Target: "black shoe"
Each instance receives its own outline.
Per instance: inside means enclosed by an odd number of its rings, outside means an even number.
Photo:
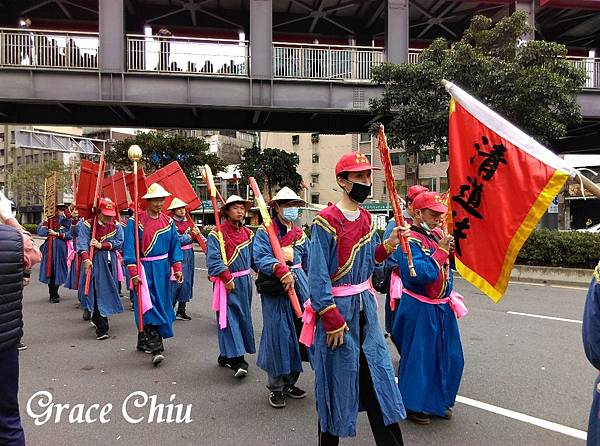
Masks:
[[[430,416],[424,413],[413,412],[407,411],[407,418],[414,422],[415,424],[424,425],[429,425],[431,421]]]
[[[283,392],[279,391],[271,391],[269,397],[269,403],[272,407],[277,408],[284,408],[286,405],[286,401]]]
[[[109,338],[110,336],[109,337],[108,333],[105,333],[101,334],[97,334],[97,340],[105,340]]]
[[[306,397],[306,392],[303,390],[295,386],[285,386],[283,390],[284,395],[293,399],[301,399]]]
[[[20,342],[18,344],[18,351],[23,351],[27,349],[29,347],[25,344]]]
[[[152,358],[152,362],[154,366],[158,366],[164,359],[164,356],[160,353],[156,354],[154,354]]]
[[[49,302],[52,303],[59,303],[60,301],[60,297],[58,296],[52,296],[51,298],[50,296]]]
[[[176,319],[179,320],[189,321],[193,319],[191,317],[187,315],[185,311],[178,311],[176,315]]]
[[[446,410],[444,416],[440,418],[442,418],[448,420],[452,419],[453,415],[453,412],[451,408],[450,408]]]
[[[248,372],[248,364],[244,362],[243,362],[236,365],[238,366],[232,367],[235,370],[234,375],[237,378],[243,378],[247,376]]]
[[[88,309],[84,309],[83,312],[83,316],[82,316],[84,321],[89,321],[91,318],[91,314],[89,310]]]
[[[228,358],[225,357],[220,355],[217,360],[218,365],[221,367],[223,367],[232,368],[231,364]]]

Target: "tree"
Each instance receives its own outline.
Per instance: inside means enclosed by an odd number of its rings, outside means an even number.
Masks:
[[[475,16],[460,41],[451,45],[443,38],[436,39],[421,55],[419,63],[398,65],[387,63],[375,68],[373,72],[373,81],[384,86],[383,96],[370,101],[373,113],[382,114],[393,112],[394,118],[385,128],[391,146],[402,147],[409,153],[419,153],[419,163],[432,162],[437,154],[447,154],[448,110],[449,96],[439,81],[446,79],[455,83],[476,97],[543,144],[564,136],[568,127],[581,121],[581,114],[575,98],[585,83],[586,73],[566,60],[567,51],[565,45],[543,41],[522,42],[520,38],[530,30],[525,12],[519,11],[493,25],[492,20],[484,16]]]
[[[25,165],[19,166],[7,175],[7,182],[8,190],[12,192],[15,200],[15,203],[18,207],[27,205],[42,204],[44,197],[44,188],[45,178],[53,172],[58,172],[58,176],[57,191],[71,191],[71,167],[66,165],[62,161],[52,160],[41,164]]]
[[[151,173],[174,161],[178,161],[186,175],[190,179],[195,178],[198,172],[198,168],[208,164],[214,173],[226,170],[226,163],[216,155],[209,152],[209,146],[204,139],[156,131],[145,133],[138,133],[134,136],[121,141],[116,141],[113,145],[113,149],[106,153],[106,160],[118,169],[127,170],[131,169],[132,164],[127,155],[128,150],[131,145],[139,145],[142,149],[143,153],[141,165],[146,173]]]
[[[274,187],[278,189],[286,186],[297,192],[301,187],[302,177],[297,172],[297,168],[299,164],[299,156],[294,153],[290,153],[280,149],[272,148],[267,148],[262,150],[258,147],[253,147],[243,152],[239,170],[242,177],[240,182],[247,184],[248,178],[253,176],[260,186],[265,184],[269,197],[273,196]]]

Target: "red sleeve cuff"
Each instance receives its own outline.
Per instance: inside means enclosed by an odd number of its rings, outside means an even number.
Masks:
[[[71,224],[73,225],[77,225],[78,223],[78,219],[72,219]]]
[[[129,265],[127,266],[129,273],[132,278],[138,275],[137,267],[134,263],[134,265]]]
[[[321,312],[320,313],[320,317],[322,321],[323,325],[325,329],[328,334],[334,334],[345,329],[346,323],[339,310],[335,305],[332,305]]]
[[[89,253],[87,251],[83,251],[81,254],[81,259],[82,261],[90,259],[89,258]]]
[[[102,242],[101,247],[101,249],[106,250],[111,250],[112,248],[112,244],[109,242]]]
[[[389,256],[390,254],[386,249],[384,243],[380,243],[377,247],[375,251],[375,260],[377,263],[381,263],[386,260]]]
[[[434,252],[432,256],[432,257],[440,267],[445,263],[448,258],[449,254],[444,250],[442,248],[438,247]]]
[[[64,239],[65,235],[63,233],[59,233],[57,237],[60,239]]]
[[[276,263],[274,267],[274,273],[276,277],[280,279],[289,272],[289,268],[285,265],[283,265],[279,263]]]
[[[219,274],[219,278],[226,284],[230,282],[233,278],[229,270],[227,268],[226,270],[222,272]]]
[[[172,268],[174,272],[182,272],[182,263],[180,262],[174,262],[176,263],[172,264]]]

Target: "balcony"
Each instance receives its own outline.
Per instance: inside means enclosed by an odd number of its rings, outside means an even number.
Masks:
[[[98,70],[98,58],[99,40],[98,33],[77,32],[34,30],[21,30],[5,28],[0,28],[0,67],[7,68],[20,68],[24,67],[45,69]]]

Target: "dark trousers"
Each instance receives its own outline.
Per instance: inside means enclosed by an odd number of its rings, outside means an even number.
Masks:
[[[374,388],[370,371],[362,346],[364,339],[364,330],[365,322],[364,312],[360,312],[360,343],[359,374],[359,396],[362,407],[366,410],[373,435],[377,446],[403,446],[403,440],[400,428],[398,422],[388,426],[385,425],[383,415]],[[340,438],[327,432],[322,432],[319,424],[319,446],[338,446]]]
[[[144,332],[146,340],[146,344],[153,355],[159,354],[164,352],[163,340],[162,337],[155,326],[151,325],[144,325]]]
[[[55,285],[55,275],[53,270],[52,272],[49,283],[48,282],[49,295],[50,299],[58,299],[59,297],[58,291],[59,287],[59,286]]]
[[[25,446],[25,439],[19,414],[18,397],[19,366],[17,345],[9,349],[0,352],[0,444],[6,446]]]
[[[96,327],[96,335],[99,336],[106,334],[109,330],[108,318],[101,315],[99,310],[97,301],[98,299],[98,289],[94,286],[94,306],[92,316],[92,321]]]

